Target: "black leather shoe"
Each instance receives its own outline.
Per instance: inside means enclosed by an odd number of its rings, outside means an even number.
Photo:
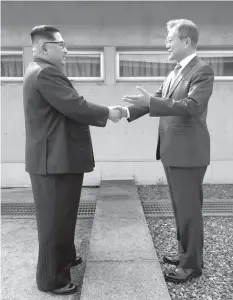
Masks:
[[[176,268],[174,271],[164,275],[166,281],[172,282],[175,283],[184,283],[192,279],[192,278],[199,277],[202,275],[202,272],[194,270],[195,269],[190,269]]]
[[[164,263],[166,263],[177,266],[179,264],[179,260],[178,256],[174,256],[164,255],[163,258]]]
[[[76,259],[74,259],[71,263],[71,267],[77,266],[78,265],[82,263],[82,258],[78,256],[77,255]]]
[[[163,262],[166,263],[177,266],[179,265],[179,260],[178,256],[164,255],[163,258]],[[201,265],[202,269],[204,267],[204,263],[202,261]]]
[[[57,295],[67,295],[76,293],[78,290],[78,289],[77,285],[76,285],[72,283],[71,283],[66,286],[62,288],[53,290],[50,292]]]

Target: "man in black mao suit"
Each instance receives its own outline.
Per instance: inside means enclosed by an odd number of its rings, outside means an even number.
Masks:
[[[70,268],[82,262],[81,257],[76,257],[74,238],[76,221],[84,173],[94,171],[94,158],[89,125],[101,127],[105,127],[108,119],[117,122],[120,116],[119,111],[112,108],[93,104],[87,101],[76,91],[67,77],[63,74],[62,69],[65,63],[67,51],[63,38],[56,28],[45,25],[33,27],[31,34],[34,61],[30,63],[25,73],[23,87],[23,91],[26,137],[26,170],[30,175],[36,210],[36,215],[38,231],[39,251],[37,269],[37,284],[39,290],[63,295],[77,292],[77,286],[71,283]]]

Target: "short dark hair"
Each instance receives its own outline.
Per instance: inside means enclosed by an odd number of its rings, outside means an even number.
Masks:
[[[55,40],[54,36],[54,32],[55,33],[60,31],[56,28],[52,26],[48,25],[40,25],[36,26],[32,29],[30,34],[32,42],[33,43],[36,39],[41,38],[46,38],[53,41]]]
[[[196,25],[196,24],[189,20],[185,19],[179,19],[175,20],[171,20],[167,22],[167,28],[168,30],[174,27],[176,27],[179,33],[181,39],[182,38],[188,37],[191,39],[191,43],[195,48],[196,46],[198,41],[199,35],[198,29]]]

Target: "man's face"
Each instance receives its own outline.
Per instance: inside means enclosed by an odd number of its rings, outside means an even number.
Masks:
[[[187,56],[187,52],[188,50],[186,40],[186,38],[182,39],[180,39],[179,33],[176,28],[177,27],[172,27],[168,32],[167,38],[165,43],[169,53],[168,60],[173,60],[177,62],[179,62],[184,58]]]
[[[66,62],[66,57],[67,51],[66,46],[62,37],[60,33],[56,32],[54,35],[55,40],[53,41],[44,40],[42,46],[43,44],[44,50],[45,48],[46,59],[54,65],[60,68],[64,66]]]

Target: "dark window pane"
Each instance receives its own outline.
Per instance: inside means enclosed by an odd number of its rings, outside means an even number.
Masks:
[[[144,54],[120,54],[119,71],[119,76],[124,78],[125,77],[163,77],[167,75],[174,67],[174,63],[168,62],[167,59],[167,55],[163,55],[149,54],[150,55]]]
[[[212,70],[213,69],[215,76],[233,76],[233,55],[231,56],[227,56],[205,57],[201,57],[201,59],[211,66]]]
[[[174,68],[174,64],[172,63],[150,62],[146,62],[140,61],[142,62],[135,61],[131,60],[133,61],[120,61],[120,77],[161,77],[165,76]]]
[[[23,77],[23,64],[22,55],[20,54],[1,54],[1,77]]]
[[[153,54],[151,53],[119,53],[119,78],[130,77],[165,77],[170,71],[174,69],[175,63],[169,62],[168,59],[167,54],[162,52]],[[198,56],[204,61],[211,66],[216,76],[233,76],[233,54],[224,52],[215,53],[208,51],[198,53]]]
[[[66,68],[65,70],[67,77],[100,77],[101,75],[100,69],[101,71],[100,55],[94,55],[96,56],[90,55],[68,55],[67,57],[66,64]]]

